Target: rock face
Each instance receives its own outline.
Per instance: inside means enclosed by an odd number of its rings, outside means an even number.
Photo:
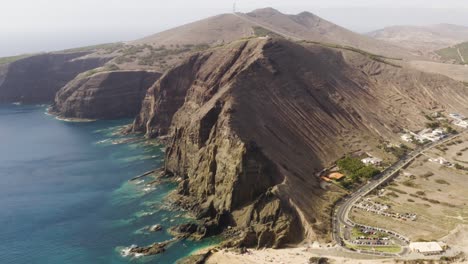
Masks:
[[[155,243],[149,246],[145,247],[135,247],[131,248],[129,252],[131,256],[132,255],[141,254],[145,256],[161,254],[161,253],[165,252],[166,248],[172,241],[165,241],[163,242]]]
[[[331,205],[336,196],[343,193],[333,185],[327,190],[322,189],[316,173],[345,154],[382,139],[395,139],[400,129],[423,127],[425,120],[422,111],[446,110],[467,113],[468,92],[462,84],[442,76],[422,73],[396,67],[365,55],[344,50],[331,49],[316,45],[301,45],[283,40],[253,39],[240,41],[193,56],[161,77],[147,93],[140,113],[134,122],[133,130],[145,132],[148,137],[171,136],[166,150],[165,171],[183,179],[177,192],[186,198],[187,208],[197,212],[199,218],[210,218],[220,229],[230,226],[240,230],[238,239],[230,245],[254,247],[278,247],[299,241],[305,237],[312,239],[326,239],[330,226]]]
[[[57,93],[53,107],[53,111],[59,115],[64,117],[79,118],[102,119],[112,119],[128,117],[134,117],[140,110],[142,101],[148,88],[151,87],[161,74],[156,72],[138,71],[115,71],[99,73],[86,77],[80,75],[65,86]]]
[[[17,102],[28,103],[48,103],[53,101],[56,92],[68,82],[80,73],[101,66],[111,58],[84,57],[90,52],[77,52],[75,53],[53,53],[37,55],[25,58],[0,67],[0,102],[5,103]]]

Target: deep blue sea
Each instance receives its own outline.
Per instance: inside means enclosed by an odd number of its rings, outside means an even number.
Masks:
[[[133,244],[144,245],[172,238],[164,231],[149,234],[140,230],[148,225],[161,224],[164,228],[183,222],[190,221],[184,213],[166,210],[162,203],[164,198],[176,185],[167,183],[150,188],[144,182],[128,182],[131,178],[161,165],[163,157],[162,146],[149,145],[140,140],[136,142],[117,144],[121,138],[113,133],[121,126],[127,124],[132,120],[105,121],[74,123],[57,120],[52,116],[45,114],[46,106],[28,106],[0,105],[0,264],[36,264],[163,263],[170,263],[211,242],[180,241],[171,245],[164,254],[152,257],[131,258],[121,256],[120,250]]]

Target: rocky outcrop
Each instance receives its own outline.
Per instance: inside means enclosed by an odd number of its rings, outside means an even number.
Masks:
[[[0,70],[0,103],[20,102],[25,103],[48,103],[53,101],[56,92],[68,82],[74,78],[80,73],[101,66],[111,58],[85,57],[90,52],[78,52],[74,53],[51,53],[36,55],[18,60],[7,65],[2,66]]]
[[[161,254],[161,253],[165,252],[166,248],[172,241],[166,241],[162,242],[158,242],[146,247],[138,247],[138,246],[130,248],[129,251],[128,255],[138,255],[140,254],[146,256]]]
[[[61,116],[69,118],[108,119],[114,119],[128,117],[133,117],[138,114],[141,107],[141,103],[148,88],[162,75],[156,72],[138,71],[114,71],[112,72],[103,72],[88,76],[80,75],[58,91],[52,111]]]
[[[347,50],[331,49],[316,45],[301,45],[283,40],[253,39],[234,43],[195,55],[163,76],[148,90],[140,113],[134,122],[133,130],[144,132],[150,137],[170,135],[166,152],[165,171],[182,179],[177,192],[182,196],[177,202],[193,211],[216,231],[233,229],[237,237],[228,243],[232,246],[265,247],[279,247],[304,239],[326,239],[330,229],[331,205],[343,192],[334,186],[324,190],[315,174],[345,154],[360,149],[365,145],[377,145],[380,139],[397,139],[396,133],[405,128],[423,127],[425,120],[423,112],[439,110],[467,112],[468,92],[462,84],[439,75],[430,75],[399,68],[368,55]]]

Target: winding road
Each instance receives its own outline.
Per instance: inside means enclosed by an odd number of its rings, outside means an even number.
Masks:
[[[363,186],[361,187],[355,192],[338,203],[337,203],[333,212],[332,221],[332,235],[335,242],[342,247],[346,248],[346,242],[350,242],[346,239],[346,235],[356,224],[349,219],[349,213],[356,202],[384,183],[392,179],[400,170],[408,165],[424,152],[459,137],[468,131],[468,130],[465,130],[458,134],[452,135],[440,141],[429,144],[419,148],[413,151],[397,162],[386,169],[380,174]],[[385,231],[393,233],[392,237],[396,239],[403,248],[401,252],[397,254],[374,252],[361,252],[364,253],[388,256],[401,256],[406,254],[410,250],[405,246],[409,241],[409,239],[395,232],[388,230]],[[380,229],[378,227],[373,228]]]

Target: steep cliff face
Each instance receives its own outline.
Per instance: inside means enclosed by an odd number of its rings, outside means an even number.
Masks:
[[[462,84],[441,76],[424,74],[399,68],[373,60],[366,56],[348,51],[334,50],[314,45],[303,46],[283,40],[252,39],[238,42],[196,55],[164,75],[147,93],[140,113],[134,123],[133,130],[146,132],[149,137],[171,135],[166,153],[165,170],[182,178],[178,191],[192,202],[191,208],[200,213],[200,217],[212,217],[222,226],[232,225],[245,230],[239,244],[251,246],[280,246],[300,240],[305,236],[311,239],[323,239],[329,231],[329,217],[333,198],[343,193],[335,187],[323,190],[315,173],[345,154],[382,139],[394,139],[401,128],[422,127],[425,121],[422,112],[438,109],[467,113],[468,92]]]
[[[3,70],[0,68],[0,102],[5,103],[12,102],[35,103],[45,103],[52,102],[58,90],[80,73],[101,66],[111,58],[83,57],[89,52],[77,52],[75,53],[53,53],[37,55],[22,59],[3,66]]]
[[[112,119],[128,117],[134,117],[140,110],[142,101],[148,88],[151,87],[161,74],[156,72],[138,71],[115,71],[99,73],[87,77],[83,76],[79,76],[58,91],[52,110],[57,114],[64,117],[98,119]]]

